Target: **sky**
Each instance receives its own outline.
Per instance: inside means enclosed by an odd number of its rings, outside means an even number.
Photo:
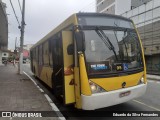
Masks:
[[[95,0],[24,0],[26,1],[25,10],[25,24],[26,22],[24,37],[24,44],[34,44],[42,38],[57,26],[61,23],[67,18],[74,13],[81,11],[82,12],[95,12]],[[17,36],[17,45],[21,44],[20,43],[20,31],[18,28],[18,23],[14,15],[10,2],[10,0],[2,0],[5,4],[6,2],[7,7],[6,12],[7,10],[9,32],[8,37],[8,49],[15,49],[15,40]],[[21,16],[22,16],[18,2],[18,0],[11,0],[18,18],[19,23],[21,23]],[[22,0],[19,0],[21,5],[22,8]]]

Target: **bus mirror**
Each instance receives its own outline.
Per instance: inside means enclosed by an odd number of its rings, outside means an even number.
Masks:
[[[77,46],[77,50],[78,52],[83,51],[85,51],[85,47],[84,34],[82,31],[78,31],[80,32],[75,32],[75,38]]]

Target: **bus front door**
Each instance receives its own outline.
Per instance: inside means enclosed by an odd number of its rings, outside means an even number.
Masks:
[[[63,52],[64,68],[64,103],[67,104],[75,103],[75,93],[74,80],[73,63],[74,65],[73,58],[73,53],[71,52],[75,51],[73,49],[73,43],[72,32],[70,31],[62,31],[62,38]]]

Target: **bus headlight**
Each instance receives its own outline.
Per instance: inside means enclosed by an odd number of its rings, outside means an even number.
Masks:
[[[96,93],[107,92],[105,90],[96,84],[92,82],[89,80],[90,87],[92,92],[92,94]]]
[[[138,86],[140,84],[144,84],[144,77],[142,76],[138,83]]]

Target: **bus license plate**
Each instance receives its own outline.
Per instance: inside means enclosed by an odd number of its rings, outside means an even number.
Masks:
[[[119,96],[120,98],[130,95],[131,91],[127,91],[127,92],[120,93]]]

